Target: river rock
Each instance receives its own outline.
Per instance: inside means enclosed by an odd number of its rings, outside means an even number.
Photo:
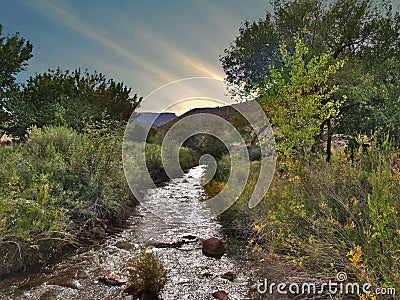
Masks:
[[[150,244],[156,248],[180,248],[186,242],[183,240],[179,241],[173,242],[172,243],[162,242],[157,242]]]
[[[116,247],[120,249],[127,250],[127,251],[130,250],[134,249],[135,247],[134,245],[128,242],[124,241],[120,241],[116,243],[115,246]]]
[[[182,236],[183,239],[193,240],[196,239],[196,236],[190,234]]]
[[[222,241],[217,238],[210,238],[203,241],[202,253],[206,256],[211,257],[218,259],[219,259],[223,256],[225,252],[225,248],[222,242]]]
[[[95,240],[102,239],[106,236],[106,231],[104,227],[100,226],[94,226],[90,231],[90,235],[89,233],[90,238],[91,238]]]
[[[118,227],[109,226],[107,229],[107,232],[110,234],[118,234],[123,232],[123,229]]]
[[[220,275],[221,278],[226,279],[230,281],[233,281],[235,277],[235,274],[233,272],[229,271],[225,273]]]
[[[109,274],[108,274],[99,278],[98,277],[98,281],[107,285],[115,286],[124,284],[128,281],[120,275],[112,273],[111,273]]]
[[[75,289],[78,289],[80,284],[79,283],[77,280],[61,278],[57,278],[50,281],[49,284],[64,287]]]
[[[228,293],[224,291],[215,291],[217,292],[213,292],[212,295],[215,298],[221,300],[229,300]]]
[[[88,273],[86,272],[88,271],[81,270],[77,272],[76,277],[79,279],[85,279],[90,277]]]

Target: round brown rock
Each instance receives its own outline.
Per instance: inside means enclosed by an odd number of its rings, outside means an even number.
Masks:
[[[217,292],[213,292],[212,295],[215,298],[221,300],[229,300],[228,293],[224,291],[215,291]]]
[[[202,251],[205,256],[212,257],[218,259],[219,259],[223,256],[225,252],[225,248],[223,244],[219,239],[215,238],[211,238],[204,240],[203,243]]]
[[[97,240],[105,238],[106,234],[106,233],[105,229],[101,226],[94,226],[90,231],[90,237],[95,240]]]

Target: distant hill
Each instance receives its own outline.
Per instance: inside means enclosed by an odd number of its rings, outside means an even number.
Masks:
[[[177,116],[173,113],[162,113],[142,112],[135,120],[135,122],[146,126],[150,126],[156,128],[158,128],[163,125],[177,118]],[[153,122],[154,118],[156,118],[157,116],[157,119]]]
[[[232,105],[219,107],[205,108],[195,108],[170,121],[159,127],[157,128],[159,129],[168,131],[175,123],[184,118],[190,115],[192,115],[202,113],[215,115],[220,117],[228,121],[228,122],[232,122],[235,116],[239,114],[235,108],[233,108],[242,105],[247,105],[242,103],[237,103],[239,104],[234,104]]]

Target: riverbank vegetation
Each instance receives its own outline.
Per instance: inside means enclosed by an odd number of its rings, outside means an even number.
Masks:
[[[103,238],[112,226],[123,221],[137,203],[128,186],[122,166],[122,143],[125,127],[132,113],[142,99],[136,94],[131,98],[131,89],[96,72],[92,73],[78,69],[71,71],[53,70],[33,76],[26,83],[16,84],[15,75],[22,71],[31,57],[32,45],[17,34],[13,35],[2,34],[0,25],[0,58],[5,58],[0,65],[0,124],[1,136],[5,141],[0,144],[0,276],[42,265],[62,255],[65,249]],[[163,168],[160,142],[156,139],[146,144],[148,171],[157,184],[168,179]],[[180,153],[181,164],[186,169],[197,165],[199,155],[192,150],[185,148]]]
[[[81,134],[68,127],[55,126],[33,127],[27,131],[29,136],[28,141],[0,147],[1,165],[0,174],[0,210],[1,220],[0,227],[2,263],[4,272],[37,263],[39,258],[34,252],[40,253],[44,260],[54,255],[53,251],[63,246],[77,244],[84,238],[96,238],[96,232],[91,230],[96,227],[103,232],[107,226],[123,219],[123,213],[132,200],[121,166],[121,143],[122,137],[120,124],[94,123],[86,127]]]
[[[374,286],[393,287],[398,288],[400,275],[398,270],[400,225],[399,208],[400,182],[399,178],[399,151],[387,141],[380,145],[374,141],[366,151],[361,146],[352,156],[341,149],[335,150],[331,162],[327,163],[322,155],[308,156],[298,160],[279,161],[271,187],[259,205],[250,210],[247,205],[257,179],[259,162],[252,162],[252,172],[246,188],[236,203],[220,217],[228,235],[238,237],[251,251],[262,253],[273,262],[274,258],[282,256],[293,263],[293,267],[306,274],[317,282],[328,278],[334,280],[337,272],[346,272],[350,280],[370,283]],[[218,192],[218,187],[223,188],[223,183],[215,181],[208,185],[214,193]]]
[[[75,246],[84,240],[102,238],[105,234],[108,226],[123,219],[125,210],[132,205],[133,198],[125,181],[121,159],[121,146],[124,127],[131,114],[141,100],[136,94],[130,98],[131,89],[124,85],[95,72],[91,74],[87,71],[82,72],[78,69],[74,71],[50,70],[42,74],[37,74],[24,83],[16,83],[16,75],[24,69],[32,55],[33,45],[17,34],[13,35],[3,34],[0,25],[0,126],[2,141],[0,148],[1,165],[0,170],[0,238],[1,267],[0,276],[16,271],[46,263],[54,257],[61,255],[66,246]]]
[[[239,31],[239,35],[221,59],[233,94],[252,92],[268,117],[275,132],[277,159],[275,175],[268,192],[257,207],[249,210],[248,203],[258,176],[259,164],[258,160],[252,160],[250,176],[245,189],[235,204],[220,217],[229,235],[236,235],[253,251],[261,254],[271,262],[278,257],[282,257],[303,274],[320,282],[332,279],[340,272],[347,272],[350,282],[370,283],[374,287],[399,288],[400,231],[399,130],[400,111],[399,68],[400,16],[387,1],[326,1],[291,0],[287,1],[272,1],[273,11],[265,19],[253,23],[245,22]],[[223,189],[229,175],[229,155],[218,161],[218,169],[212,181],[204,189],[211,197]],[[375,296],[359,295],[363,299]]]

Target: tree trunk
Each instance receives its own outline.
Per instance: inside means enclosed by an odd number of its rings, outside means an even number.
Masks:
[[[326,155],[327,155],[326,160],[328,162],[330,161],[332,153],[332,148],[331,150],[332,144],[332,138],[331,125],[331,121],[329,118],[326,123],[327,125],[327,138]]]

